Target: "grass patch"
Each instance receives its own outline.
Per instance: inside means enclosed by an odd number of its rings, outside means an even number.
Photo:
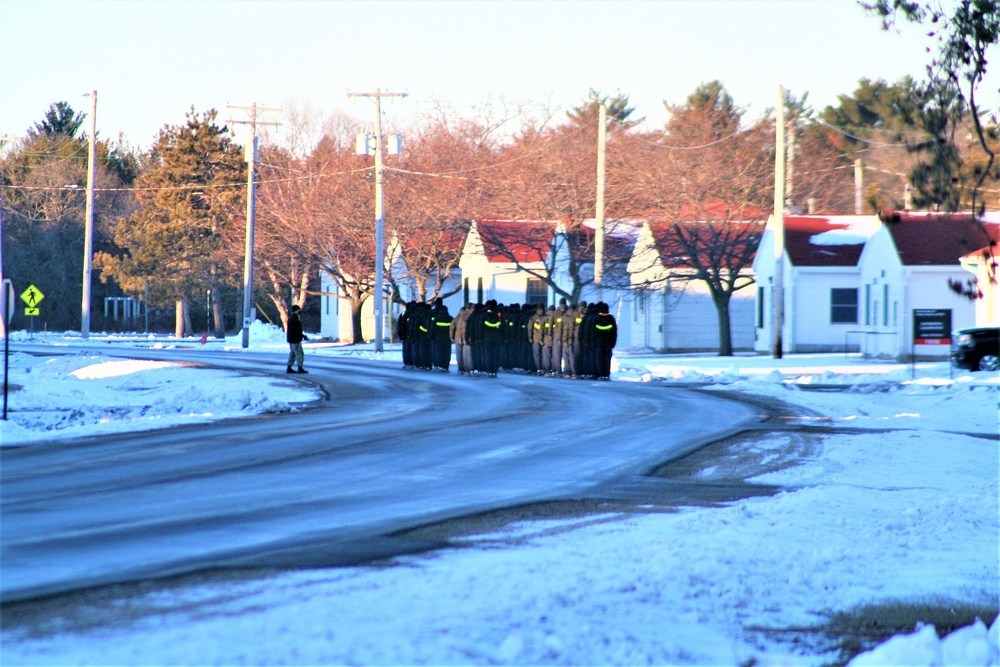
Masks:
[[[973,603],[942,597],[935,597],[916,600],[892,599],[864,604],[849,610],[823,613],[827,620],[825,624],[811,627],[783,628],[746,627],[750,632],[759,632],[777,641],[808,647],[808,650],[835,656],[829,664],[835,667],[842,667],[859,654],[872,649],[895,635],[913,633],[919,624],[932,624],[941,638],[958,629],[972,625],[978,617],[989,627],[996,620],[1000,603],[995,592],[984,592],[969,597],[992,601]]]
[[[919,623],[934,625],[939,637],[943,637],[958,629],[973,624],[978,617],[989,627],[998,616],[998,605],[996,601],[989,603],[970,603],[940,597],[918,600],[889,600],[866,604],[847,611],[838,612],[831,614],[823,632],[831,639],[836,639],[841,659],[836,664],[844,664],[858,654],[871,649],[897,634],[911,634]]]

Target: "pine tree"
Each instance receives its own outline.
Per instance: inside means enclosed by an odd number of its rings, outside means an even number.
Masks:
[[[225,126],[216,125],[216,110],[210,110],[199,117],[192,108],[184,125],[168,126],[162,129],[150,155],[151,167],[137,180],[138,209],[129,218],[121,220],[115,229],[115,241],[123,251],[119,256],[101,252],[94,261],[106,274],[115,278],[126,291],[137,296],[143,294],[148,283],[151,307],[164,307],[172,302],[176,305],[178,335],[192,334],[187,307],[189,299],[203,297],[208,289],[218,296],[222,285],[238,282],[231,272],[225,272],[224,239],[227,228],[242,221],[241,207],[244,200],[245,166],[240,148],[233,144]],[[215,327],[217,336],[224,335],[220,298],[215,298]]]

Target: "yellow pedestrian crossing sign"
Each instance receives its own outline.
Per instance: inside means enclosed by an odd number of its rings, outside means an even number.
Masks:
[[[37,310],[37,307],[40,301],[44,299],[44,295],[37,287],[32,284],[25,291],[21,293],[20,297],[27,305],[26,314],[32,314],[27,312],[29,310]],[[33,315],[38,315],[36,311]]]

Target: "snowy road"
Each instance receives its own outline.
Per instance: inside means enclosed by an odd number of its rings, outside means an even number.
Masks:
[[[188,428],[63,442],[2,451],[2,550],[4,570],[0,591],[5,602],[91,586],[234,565],[327,565],[349,563],[425,547],[393,536],[396,531],[434,521],[534,501],[570,497],[621,475],[636,474],[759,419],[755,408],[674,387],[636,383],[572,382],[513,375],[490,379],[401,371],[396,364],[317,358],[306,381],[320,383],[331,398],[300,414],[256,418]],[[272,372],[274,356],[219,355],[212,363],[253,372]],[[143,352],[143,356],[178,359],[184,352]],[[204,363],[205,353],[191,356]]]

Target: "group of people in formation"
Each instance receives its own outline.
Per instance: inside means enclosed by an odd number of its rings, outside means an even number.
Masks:
[[[412,301],[407,303],[397,322],[398,337],[402,341],[403,367],[449,372],[453,349],[459,374],[495,377],[500,370],[557,377],[609,380],[612,354],[617,341],[617,324],[606,303],[567,304],[562,298],[558,306],[499,304],[493,299],[483,304],[467,304],[453,317],[439,297],[431,304]]]

